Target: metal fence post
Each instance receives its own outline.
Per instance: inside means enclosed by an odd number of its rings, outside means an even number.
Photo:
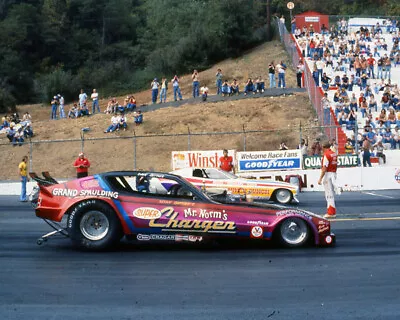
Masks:
[[[188,151],[192,150],[191,149],[191,135],[189,126],[187,127],[188,131]]]
[[[137,147],[136,138],[137,140],[136,134],[134,129],[134,135],[133,139],[134,147],[134,170],[138,169],[137,168]]]
[[[84,150],[84,131],[81,130],[81,151],[83,154]]]
[[[247,148],[246,143],[246,137],[245,124],[243,124],[243,151],[246,151],[246,146]]]
[[[33,144],[31,140],[31,138],[29,138],[29,172],[33,172]]]
[[[301,145],[302,141],[302,124],[300,120],[299,129],[299,145]]]

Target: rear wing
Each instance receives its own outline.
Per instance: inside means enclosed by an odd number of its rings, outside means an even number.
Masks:
[[[38,176],[35,172],[30,172],[29,175],[31,178],[33,180],[37,182],[39,186],[48,186],[56,184],[58,184],[58,183],[55,179],[50,176],[49,172],[45,171],[47,172],[42,172],[43,178]]]

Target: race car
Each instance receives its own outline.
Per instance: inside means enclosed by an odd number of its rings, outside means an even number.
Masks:
[[[273,240],[284,246],[291,247],[300,247],[309,244],[329,246],[335,242],[335,236],[331,231],[330,222],[322,217],[307,211],[270,204],[262,204],[231,201],[227,194],[218,201],[210,197],[185,179],[177,175],[165,173],[129,171],[104,173],[73,180],[63,183],[57,183],[48,173],[41,177],[33,173],[29,174],[39,185],[31,196],[31,201],[37,217],[44,219],[54,230],[38,239],[38,245],[57,233],[69,237],[74,245],[83,249],[102,250],[116,245],[123,237],[140,241],[198,242],[225,239],[269,241]],[[160,179],[169,192],[158,193],[156,188],[152,188],[152,182],[159,184]]]
[[[242,196],[244,195],[256,200],[271,200],[283,204],[287,204],[293,201],[297,203],[299,202],[298,197],[297,186],[293,184],[278,181],[258,180],[243,179],[231,173],[215,168],[184,168],[170,172],[184,177],[193,184],[201,188],[208,190],[226,190],[233,195]]]

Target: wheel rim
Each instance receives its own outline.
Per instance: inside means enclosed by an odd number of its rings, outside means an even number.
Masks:
[[[289,190],[283,189],[278,189],[276,193],[276,198],[279,203],[286,203],[290,202],[291,198],[291,192]]]
[[[299,245],[303,243],[306,239],[308,235],[308,229],[306,224],[303,220],[296,218],[289,218],[282,222],[280,230],[282,238],[283,239],[285,243],[292,245]]]
[[[85,213],[82,217],[80,224],[80,230],[84,237],[88,238],[87,239],[95,241],[103,239],[107,234],[109,230],[109,221],[107,217],[103,213],[99,211],[90,211]]]

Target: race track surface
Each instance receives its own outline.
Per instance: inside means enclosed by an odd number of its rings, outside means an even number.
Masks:
[[[36,245],[36,239],[51,229],[36,217],[28,204],[18,202],[16,197],[0,197],[0,319],[133,319],[294,319],[298,320],[317,319],[400,319],[400,191],[387,191],[343,193],[337,200],[339,210],[338,221],[333,223],[333,230],[337,236],[337,245],[333,248],[310,248],[291,250],[272,247],[227,246],[194,248],[189,246],[163,245],[145,245],[134,242],[124,242],[113,252],[93,253],[77,251],[70,244],[69,239],[55,238],[40,246]],[[323,193],[301,193],[301,203],[298,207],[323,214],[325,204]]]

